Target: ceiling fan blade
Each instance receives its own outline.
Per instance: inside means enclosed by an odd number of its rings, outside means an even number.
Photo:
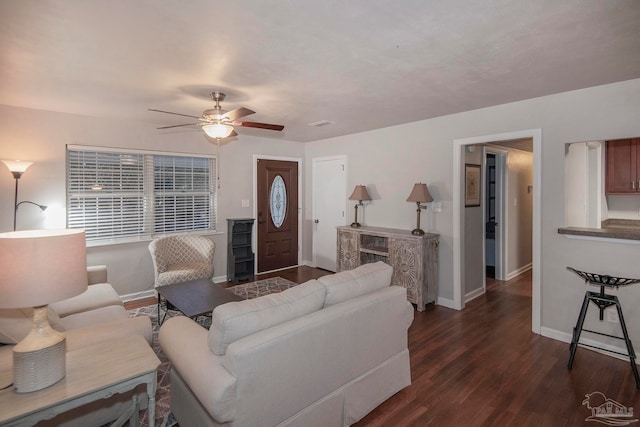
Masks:
[[[166,129],[179,127],[190,126],[199,125],[199,123],[189,123],[187,124],[182,124],[166,126],[162,127],[158,127],[157,129]]]
[[[201,117],[197,116],[196,116],[178,113],[160,110],[154,109],[148,109],[148,111],[157,112],[175,115],[193,118],[198,119]]]
[[[281,131],[284,129],[284,125],[278,125],[262,123],[255,122],[239,121],[234,121],[233,124],[234,126],[238,126],[256,128],[266,129],[270,130]]]
[[[230,120],[235,120],[238,118],[253,114],[256,112],[254,111],[244,107],[240,107],[233,110],[229,111],[222,115],[222,118],[227,118]]]

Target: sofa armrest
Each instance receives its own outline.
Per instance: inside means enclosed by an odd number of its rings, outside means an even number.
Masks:
[[[143,316],[130,318],[121,319],[80,328],[65,331],[67,352],[80,348],[110,340],[121,338],[134,335],[139,335],[145,338],[150,345],[152,341],[152,326],[149,317]]]
[[[99,265],[95,266],[87,266],[88,281],[89,286],[90,285],[98,283],[108,283],[107,269],[106,265]]]
[[[198,400],[214,419],[221,424],[234,421],[236,408],[236,380],[222,364],[221,358],[210,351],[207,341],[208,331],[189,318],[182,316],[177,316],[164,322],[159,332],[158,338],[161,348],[170,361],[173,367],[188,386]]]

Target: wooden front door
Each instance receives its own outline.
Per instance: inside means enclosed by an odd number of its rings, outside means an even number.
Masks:
[[[257,231],[258,273],[298,265],[298,162],[258,159],[257,170]]]

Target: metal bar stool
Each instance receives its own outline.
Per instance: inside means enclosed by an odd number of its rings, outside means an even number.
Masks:
[[[599,292],[586,291],[582,306],[576,325],[573,330],[573,335],[570,347],[570,358],[568,364],[568,370],[572,369],[576,351],[579,344],[583,346],[594,348],[629,357],[637,388],[640,389],[640,378],[635,360],[636,356],[634,351],[633,346],[628,334],[620,303],[617,296],[605,294],[605,287],[617,288],[621,286],[639,283],[640,279],[635,279],[619,278],[607,275],[603,275],[579,271],[567,266],[567,269],[573,272],[585,280],[584,282],[601,287]],[[590,302],[594,303],[599,308],[599,319],[601,322],[604,318],[604,310],[612,305],[616,306],[623,337],[608,334],[596,331],[584,329],[584,331],[625,341],[627,349],[627,353],[623,353],[579,342],[588,307]]]

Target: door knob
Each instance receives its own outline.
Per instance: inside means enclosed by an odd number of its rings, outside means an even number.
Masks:
[[[320,222],[318,221],[320,220],[316,219],[315,218],[314,223],[318,224]]]

